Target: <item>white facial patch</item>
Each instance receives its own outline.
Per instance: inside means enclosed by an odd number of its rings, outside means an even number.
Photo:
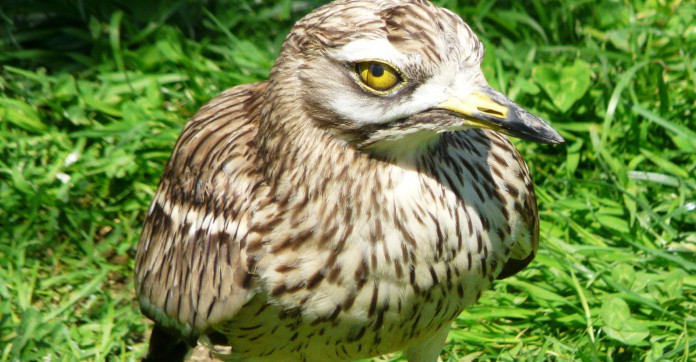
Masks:
[[[448,68],[447,71],[440,74],[436,78],[442,77],[441,82],[447,83],[447,86],[444,88],[443,101],[450,98],[456,98],[465,99],[475,91],[486,85],[485,79],[479,66],[472,66],[470,67],[456,67]]]
[[[391,64],[403,64],[407,60],[408,56],[400,52],[386,39],[382,38],[376,39],[360,39],[353,41],[334,51],[328,54],[335,59],[344,62],[355,62],[367,60],[381,60]]]

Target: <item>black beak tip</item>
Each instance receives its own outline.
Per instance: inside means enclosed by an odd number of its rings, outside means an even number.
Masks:
[[[506,133],[514,137],[529,141],[546,144],[554,145],[564,143],[565,141],[561,135],[559,134],[548,125],[544,124],[544,128],[539,129],[517,128],[507,128]]]
[[[547,144],[554,145],[565,143],[565,142],[564,138],[557,133],[553,132],[556,133],[550,137],[546,138],[543,142]]]
[[[548,143],[553,145],[565,143],[565,139],[556,131],[552,129],[551,128],[552,133],[549,138]]]

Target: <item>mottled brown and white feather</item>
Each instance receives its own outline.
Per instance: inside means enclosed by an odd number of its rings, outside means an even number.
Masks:
[[[176,145],[146,219],[136,258],[136,289],[143,312],[163,328],[191,342],[204,335],[210,343],[230,344],[229,360],[353,360],[405,349],[418,356],[417,349],[435,338],[442,344],[449,324],[466,307],[474,303],[496,277],[514,274],[534,257],[538,241],[538,219],[532,181],[524,161],[505,135],[486,130],[439,132],[434,125],[450,122],[452,115],[429,111],[424,99],[435,87],[414,87],[395,97],[366,96],[342,62],[361,41],[386,41],[397,53],[392,59],[410,82],[439,84],[454,73],[467,72],[482,61],[483,48],[471,29],[457,16],[426,1],[340,1],[324,6],[296,24],[284,45],[268,82],[231,88],[207,104],[187,124]],[[505,267],[511,253],[524,263]],[[382,120],[373,122],[372,114],[379,114]]]
[[[258,129],[258,121],[266,83],[259,83],[235,88],[225,92],[204,106],[189,122],[179,138],[149,210],[143,230],[136,260],[136,288],[143,311],[161,325],[187,338],[200,334],[212,324],[231,318],[247,301],[247,291],[253,281],[245,262],[246,254],[242,242],[248,231],[249,213],[257,202],[254,195],[264,192],[263,178],[253,145]]]

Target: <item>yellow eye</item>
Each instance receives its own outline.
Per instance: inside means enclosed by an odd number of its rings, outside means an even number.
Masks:
[[[393,88],[403,81],[399,73],[392,67],[383,63],[372,61],[368,61],[365,62],[356,63],[355,70],[363,84],[372,89],[379,92],[384,92]]]

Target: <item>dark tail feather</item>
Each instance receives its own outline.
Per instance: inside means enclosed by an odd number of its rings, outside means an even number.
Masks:
[[[150,339],[149,347],[147,356],[143,360],[143,362],[158,362],[162,361],[173,362],[183,362],[189,347],[183,340],[174,336],[157,326],[154,326]]]

